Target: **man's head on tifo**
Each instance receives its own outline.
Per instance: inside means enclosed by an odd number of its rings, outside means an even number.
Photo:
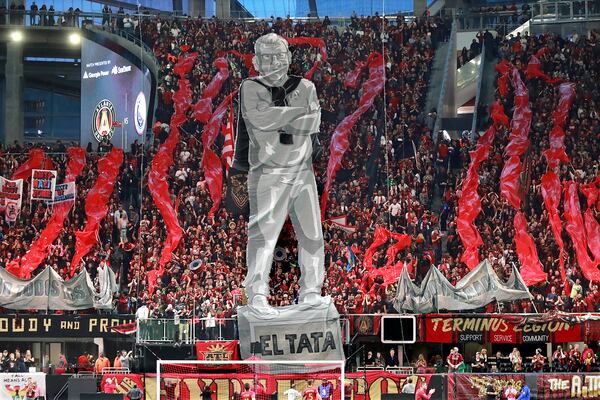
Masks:
[[[274,33],[270,33],[260,37],[255,43],[255,55],[253,62],[254,67],[267,82],[272,85],[281,85],[287,74],[291,60],[291,53],[289,50],[287,41],[282,37]]]

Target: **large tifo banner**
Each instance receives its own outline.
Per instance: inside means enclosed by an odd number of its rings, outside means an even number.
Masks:
[[[40,274],[29,280],[21,280],[8,273],[4,268],[0,268],[0,306],[12,310],[79,310],[91,308],[112,309],[112,295],[108,296],[103,293],[97,293],[87,271],[83,271],[73,278],[65,282],[59,274],[48,266]],[[114,281],[114,273],[103,278]],[[105,282],[101,282],[101,287],[105,286]],[[114,288],[114,285],[107,285]]]
[[[182,398],[197,399],[201,398],[201,390],[207,387],[215,393],[213,399],[233,399],[235,393],[241,393],[244,383],[253,384],[255,377],[268,394],[277,394],[276,399],[288,398],[282,393],[293,384],[295,389],[301,393],[306,388],[308,379],[315,380],[316,384],[320,384],[322,379],[327,379],[332,385],[332,399],[338,399],[341,392],[339,379],[339,375],[327,373],[276,375],[245,373],[217,374],[205,373],[192,376],[174,373],[161,375],[161,399],[173,399]],[[446,379],[445,375],[433,375],[429,374],[415,375],[403,375],[380,371],[369,371],[365,372],[346,373],[345,378],[345,390],[350,390],[350,395],[346,394],[346,398],[350,398],[354,400],[381,400],[384,393],[396,394],[401,392],[407,380],[418,384],[422,381],[426,381],[428,389],[436,389],[430,400],[441,400],[447,398]],[[156,400],[156,378],[145,377],[146,400]]]
[[[23,186],[23,179],[14,180],[10,180],[0,176],[0,211],[5,210],[5,217],[6,221],[12,222],[16,221],[21,209]]]
[[[0,373],[0,399],[4,400],[15,399],[42,399],[46,397],[46,388],[45,373]]]
[[[529,387],[532,399],[600,399],[600,374],[585,373],[577,374],[569,374],[553,373],[551,374],[449,374],[448,379],[454,383],[455,393],[449,393],[448,399],[463,400],[488,399],[486,392],[491,385],[492,392],[498,394],[510,384],[519,392],[525,384]]]

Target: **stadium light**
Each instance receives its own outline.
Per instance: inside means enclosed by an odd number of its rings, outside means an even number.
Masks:
[[[23,37],[23,35],[21,31],[13,31],[10,33],[10,37],[12,41],[18,42],[22,41]]]
[[[69,42],[73,45],[78,45],[81,41],[81,36],[77,33],[71,33],[69,36]]]

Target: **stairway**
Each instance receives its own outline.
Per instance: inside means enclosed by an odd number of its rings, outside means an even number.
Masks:
[[[423,110],[425,114],[430,112],[432,108],[437,108],[437,106],[441,90],[441,86],[443,79],[443,73],[449,42],[441,42],[436,49],[429,81],[428,91],[426,97],[425,109]]]

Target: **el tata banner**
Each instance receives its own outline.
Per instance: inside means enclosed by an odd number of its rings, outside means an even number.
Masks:
[[[0,399],[33,399],[46,399],[46,383],[45,378],[47,376],[43,373],[0,373]]]
[[[524,384],[528,385],[532,399],[600,399],[600,374],[596,373],[571,374],[565,373],[551,373],[549,374],[452,374],[448,375],[449,384],[455,388],[454,393],[449,393],[448,399],[461,400],[468,400],[487,399],[487,393],[488,389],[497,394],[504,391],[510,382],[519,393]]]
[[[4,315],[0,316],[0,338],[16,337],[21,338],[34,337],[57,338],[94,338],[98,337],[107,338],[123,338],[122,335],[110,329],[111,327],[127,323],[135,322],[135,315],[109,315],[105,316],[97,315],[33,315]]]
[[[256,378],[268,396],[277,393],[277,397],[264,397],[267,398],[283,398],[283,393],[294,384],[294,388],[301,393],[306,388],[308,379],[315,380],[316,385],[321,384],[321,379],[327,379],[332,385],[332,399],[339,399],[341,391],[339,380],[339,375],[329,373],[279,374],[275,375],[247,373],[234,373],[222,374],[210,373],[190,374],[175,373],[161,374],[161,399],[201,399],[201,392],[206,386],[214,392],[212,399],[233,399],[235,393],[240,393],[245,383],[253,384]],[[436,400],[446,399],[445,376],[428,374],[418,375],[403,375],[380,371],[369,371],[365,372],[346,373],[345,378],[346,393],[350,389],[350,394],[346,394],[346,399],[359,400],[381,400],[383,394],[397,394],[401,392],[404,385],[408,379],[418,385],[421,381],[425,381],[430,389],[436,390],[431,399]],[[146,400],[156,400],[156,378],[147,375],[145,380]]]
[[[97,292],[89,275],[85,269],[67,282],[52,268],[46,267],[43,271],[31,279],[27,280],[18,279],[3,268],[0,268],[0,306],[12,310],[79,310],[92,308],[103,309],[112,309],[112,294],[116,286],[114,273],[110,271],[99,276],[101,291]]]
[[[520,323],[510,316],[501,314],[485,315],[468,317],[449,314],[428,314],[419,317],[419,323],[420,341],[430,343],[470,343],[468,342],[503,344],[536,343],[552,343],[579,342],[583,340],[587,324],[595,323],[595,321],[578,322],[572,323],[558,319],[545,322],[532,322]]]

